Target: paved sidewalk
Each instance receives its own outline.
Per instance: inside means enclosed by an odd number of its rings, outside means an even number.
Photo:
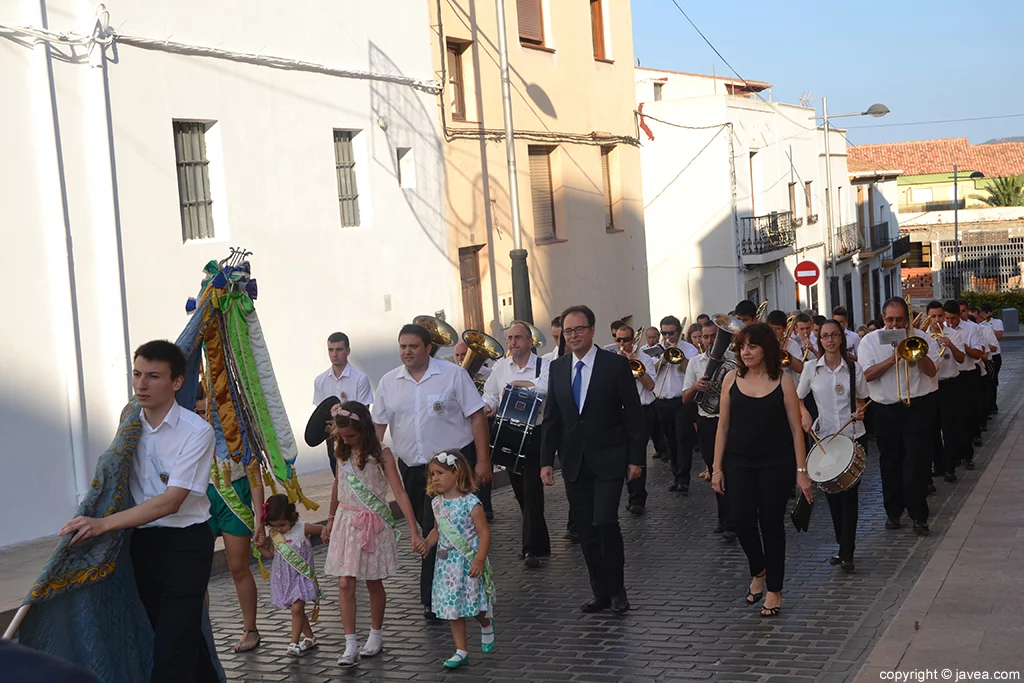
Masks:
[[[1001,444],[950,527],[908,597],[861,669],[856,682],[880,681],[894,672],[937,671],[941,681],[944,669],[953,672],[988,672],[990,679],[996,672],[1015,671],[1019,675],[1024,666],[1021,648],[1024,643],[1024,525],[1024,426],[1019,418],[1010,422]],[[1020,404],[1019,382],[1005,392],[1003,402]]]

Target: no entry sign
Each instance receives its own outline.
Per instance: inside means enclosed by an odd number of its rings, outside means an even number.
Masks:
[[[815,284],[820,276],[820,269],[814,262],[808,261],[803,261],[798,263],[795,269],[795,279],[799,284],[807,286]]]

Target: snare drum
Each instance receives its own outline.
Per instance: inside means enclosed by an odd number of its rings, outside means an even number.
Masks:
[[[857,442],[841,434],[821,438],[820,443],[816,443],[807,456],[807,466],[809,478],[827,493],[839,493],[849,489],[857,483],[865,470],[866,463],[864,451]]]
[[[517,474],[522,472],[525,459],[531,448],[534,439],[540,438],[535,426],[540,414],[542,399],[534,390],[523,387],[507,386],[492,426],[491,457],[493,462]]]

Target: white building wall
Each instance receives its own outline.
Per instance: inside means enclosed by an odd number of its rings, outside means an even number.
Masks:
[[[442,310],[459,327],[458,264],[450,262],[444,224],[441,143],[435,130],[436,98],[405,86],[278,69],[118,45],[106,67],[109,107],[104,90],[104,69],[53,59],[53,101],[43,50],[0,39],[0,88],[25,96],[7,100],[0,145],[5,151],[0,197],[6,213],[0,285],[15,296],[4,296],[0,427],[5,438],[0,450],[14,486],[4,498],[3,511],[34,510],[22,523],[0,529],[0,546],[55,532],[75,510],[75,455],[80,489],[88,483],[97,458],[110,442],[119,412],[128,397],[130,350],[152,338],[175,338],[185,325],[184,300],[197,292],[205,261],[226,257],[230,245],[247,247],[260,288],[257,304],[293,429],[300,432],[309,414],[313,377],[326,368],[325,337],[338,329],[352,337],[352,362],[376,379],[398,363],[395,335],[414,315]],[[401,2],[288,7],[286,20],[278,4],[237,0],[212,5],[195,0],[153,3],[107,1],[111,24],[123,34],[291,58],[340,67],[432,79],[427,6]],[[217,121],[208,133],[216,238],[182,244],[172,131],[172,119]],[[77,0],[44,2],[24,1],[5,4],[0,22],[89,33],[95,8]],[[355,145],[362,221],[357,228],[341,228],[332,136],[334,128],[358,130]],[[413,148],[416,187],[398,186],[396,148]],[[299,472],[326,466],[320,449],[299,454]],[[65,221],[73,247],[68,259]]]

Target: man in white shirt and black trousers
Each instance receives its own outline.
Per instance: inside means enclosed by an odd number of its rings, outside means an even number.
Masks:
[[[665,348],[678,347],[683,352],[685,360],[677,364],[669,364],[664,353],[655,364],[654,393],[656,398],[653,404],[664,438],[673,477],[669,490],[688,494],[693,451],[697,438],[694,424],[695,414],[690,406],[685,406],[681,400],[686,363],[697,354],[697,350],[688,342],[681,340],[682,328],[679,319],[672,315],[662,318],[660,325]]]
[[[964,391],[967,397],[968,427],[974,448],[982,446],[981,435],[983,426],[986,419],[982,409],[984,398],[982,394],[981,368],[982,362],[987,356],[984,337],[980,326],[969,319],[969,304],[964,300],[950,300],[945,303],[951,313],[955,305],[959,312],[959,316],[947,315],[947,325],[962,332],[965,353],[967,357],[959,367]],[[971,458],[965,459],[964,465],[966,469],[974,469],[972,448]]]
[[[174,397],[184,381],[186,358],[174,343],[160,339],[139,346],[133,357],[133,390],[141,410],[142,429],[128,483],[135,506],[103,518],[76,517],[62,528],[60,534],[76,533],[70,544],[113,531],[131,529],[130,550],[137,590],[154,630],[152,683],[195,681],[202,683],[218,681],[201,628],[204,599],[210,575],[215,541],[208,522],[210,505],[206,492],[216,445],[213,427],[194,413],[178,405]]]
[[[928,334],[910,327],[911,316],[906,301],[898,296],[887,300],[883,306],[883,329],[869,333],[861,340],[859,361],[864,370],[875,411],[875,433],[880,455],[884,508],[887,516],[886,529],[899,529],[904,509],[908,511],[916,533],[923,536],[929,533],[928,520],[929,512],[926,497],[930,467],[934,454],[935,422],[938,410],[937,399],[936,361],[939,347]],[[928,345],[928,354],[909,368],[910,386],[905,388],[906,362],[896,355],[896,345],[907,336],[908,331]],[[904,405],[899,396],[906,398],[909,391],[910,405]]]
[[[460,366],[430,357],[431,339],[429,332],[421,325],[409,324],[401,328],[398,339],[402,365],[386,374],[379,383],[373,407],[373,418],[379,440],[390,427],[394,453],[398,458],[404,486],[425,537],[433,528],[434,519],[430,498],[426,495],[427,470],[430,460],[438,453],[448,449],[458,448],[474,468],[478,486],[490,484],[492,476],[489,448],[489,433],[483,402],[469,374]],[[425,617],[432,620],[432,587],[436,548],[421,562],[420,595]]]
[[[649,435],[656,422],[653,405],[655,397],[652,391],[654,387],[655,363],[652,356],[634,350],[635,331],[628,325],[624,325],[616,331],[616,342],[619,354],[630,360],[636,360],[644,366],[644,373],[635,383],[645,422],[645,434]],[[626,509],[633,514],[639,516],[644,514],[646,510],[647,492],[646,488],[647,470],[646,461],[639,477],[627,483],[628,499]],[[645,438],[645,452],[647,442]]]
[[[572,306],[563,313],[563,332],[569,352],[551,364],[542,430],[541,477],[545,485],[554,485],[553,461],[557,451],[563,463],[562,474],[588,571],[593,598],[582,605],[581,610],[588,613],[608,609],[620,615],[630,608],[624,585],[624,546],[618,519],[618,510],[624,481],[632,481],[640,476],[646,458],[642,410],[627,359],[597,348],[593,344],[595,316],[587,306]]]
[[[930,335],[940,330],[943,336],[935,338],[941,349],[936,360],[939,404],[936,431],[935,456],[933,460],[932,477],[944,477],[946,482],[956,482],[955,466],[972,455],[970,435],[967,426],[967,407],[958,365],[965,361],[962,332],[945,324],[946,316],[944,305],[938,301],[931,301],[926,307],[926,314],[930,320],[929,325],[925,330]],[[958,308],[953,301],[953,316],[959,318]]]
[[[538,422],[530,439],[521,474],[509,470],[510,483],[523,516],[522,535],[522,556],[528,568],[537,568],[541,566],[541,558],[550,556],[550,538],[544,515],[544,491],[540,476],[540,426],[542,416],[538,414]],[[522,323],[514,323],[506,332],[506,342],[510,355],[497,361],[484,385],[483,399],[487,416],[496,415],[506,387],[511,386],[530,388],[543,397],[548,391],[548,362],[532,352],[532,339],[529,329]]]
[[[998,413],[997,399],[998,381],[1001,364],[1001,341],[1004,335],[1004,325],[1002,320],[993,317],[993,305],[990,303],[983,303],[980,308],[982,320],[981,324],[992,328],[993,333],[996,338],[996,344],[994,349],[991,354],[991,360],[994,375],[991,381],[991,409],[993,414]]]
[[[328,337],[327,348],[331,366],[314,379],[313,406],[319,406],[327,397],[336,396],[343,402],[350,400],[357,401],[369,407],[373,402],[371,383],[367,376],[348,362],[351,351],[349,338],[344,332],[335,332]],[[326,441],[329,462],[332,472],[336,475],[337,460],[334,456],[334,442],[329,437]]]

